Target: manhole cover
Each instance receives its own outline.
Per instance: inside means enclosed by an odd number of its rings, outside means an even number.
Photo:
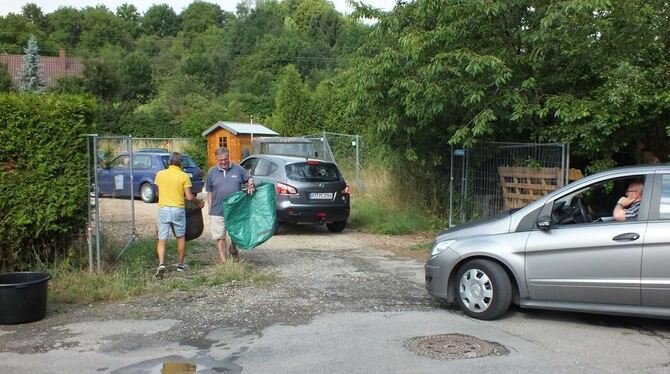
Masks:
[[[460,334],[443,334],[436,335],[410,338],[406,343],[407,348],[411,351],[421,356],[442,360],[452,360],[490,356],[505,355],[509,353],[505,347],[497,343],[485,341],[471,336]]]

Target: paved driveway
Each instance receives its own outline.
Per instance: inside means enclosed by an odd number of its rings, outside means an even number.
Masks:
[[[242,254],[252,266],[279,274],[279,282],[269,286],[229,284],[194,293],[174,292],[164,295],[140,298],[125,304],[100,304],[73,308],[51,307],[45,320],[25,325],[0,327],[0,373],[160,373],[165,365],[191,363],[198,373],[442,373],[448,372],[507,373],[573,373],[634,372],[667,373],[670,369],[670,328],[667,321],[513,309],[504,319],[490,322],[473,320],[430,299],[424,290],[422,262],[395,256],[388,248],[410,244],[413,238],[373,236],[345,230],[344,234],[330,234],[324,227],[288,227],[259,248]],[[445,334],[472,337],[500,347],[496,354],[477,358],[446,360],[418,354],[410,349],[419,338]],[[477,347],[465,345],[474,352]]]

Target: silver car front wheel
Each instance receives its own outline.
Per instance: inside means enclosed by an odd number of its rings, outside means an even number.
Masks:
[[[466,263],[460,268],[457,274],[458,289],[457,302],[465,314],[475,318],[488,320],[497,318],[507,310],[511,302],[512,289],[510,280],[505,271],[500,265],[494,262],[486,260],[474,260]]]

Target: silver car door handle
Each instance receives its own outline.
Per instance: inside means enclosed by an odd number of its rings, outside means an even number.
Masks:
[[[636,233],[625,233],[616,236],[611,240],[618,241],[634,241],[638,239],[639,239],[640,235]]]

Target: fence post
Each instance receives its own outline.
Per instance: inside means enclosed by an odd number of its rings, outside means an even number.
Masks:
[[[127,139],[128,143],[129,155],[130,160],[129,165],[130,192],[131,212],[131,236],[134,236],[136,232],[135,213],[134,205],[135,201],[134,190],[134,167],[133,142],[133,138],[130,134]]]
[[[356,134],[355,139],[356,145],[355,149],[356,153],[355,152],[356,158],[356,181],[358,185],[359,189],[361,185],[360,176],[360,171],[359,154],[360,138],[358,134]]]
[[[97,159],[97,151],[95,155],[92,152],[92,141],[96,135],[92,134],[88,134],[87,137],[88,165],[87,163],[88,175],[87,181],[88,185],[87,192],[88,190],[87,203],[88,212],[87,219],[87,235],[88,253],[89,273],[93,273],[93,253],[92,230],[91,223],[92,225],[91,214],[92,216],[91,197],[91,188],[92,184],[91,171],[92,163],[95,163],[94,159]],[[97,184],[93,184],[94,188],[93,192],[97,197]],[[96,173],[96,169],[93,167],[93,173]]]
[[[96,249],[97,271],[99,274],[101,271],[101,260],[100,237],[100,218],[99,209],[100,205],[98,193],[98,176],[97,169],[98,149],[97,134],[93,139],[94,161],[94,180],[96,188],[95,196],[96,230]]]
[[[460,206],[461,212],[461,224],[466,222],[466,214],[464,204],[465,206],[465,200],[467,193],[467,160],[468,154],[467,149],[463,148],[462,162],[461,185],[461,208]]]
[[[570,155],[569,153],[570,151],[569,143],[564,143],[565,149],[565,162],[564,169],[565,173],[564,180],[565,181],[564,185],[569,184]]]
[[[452,228],[452,224],[453,200],[453,182],[454,178],[453,174],[454,160],[454,153],[453,146],[454,145],[450,146],[450,169],[449,192],[449,213],[448,226]]]

